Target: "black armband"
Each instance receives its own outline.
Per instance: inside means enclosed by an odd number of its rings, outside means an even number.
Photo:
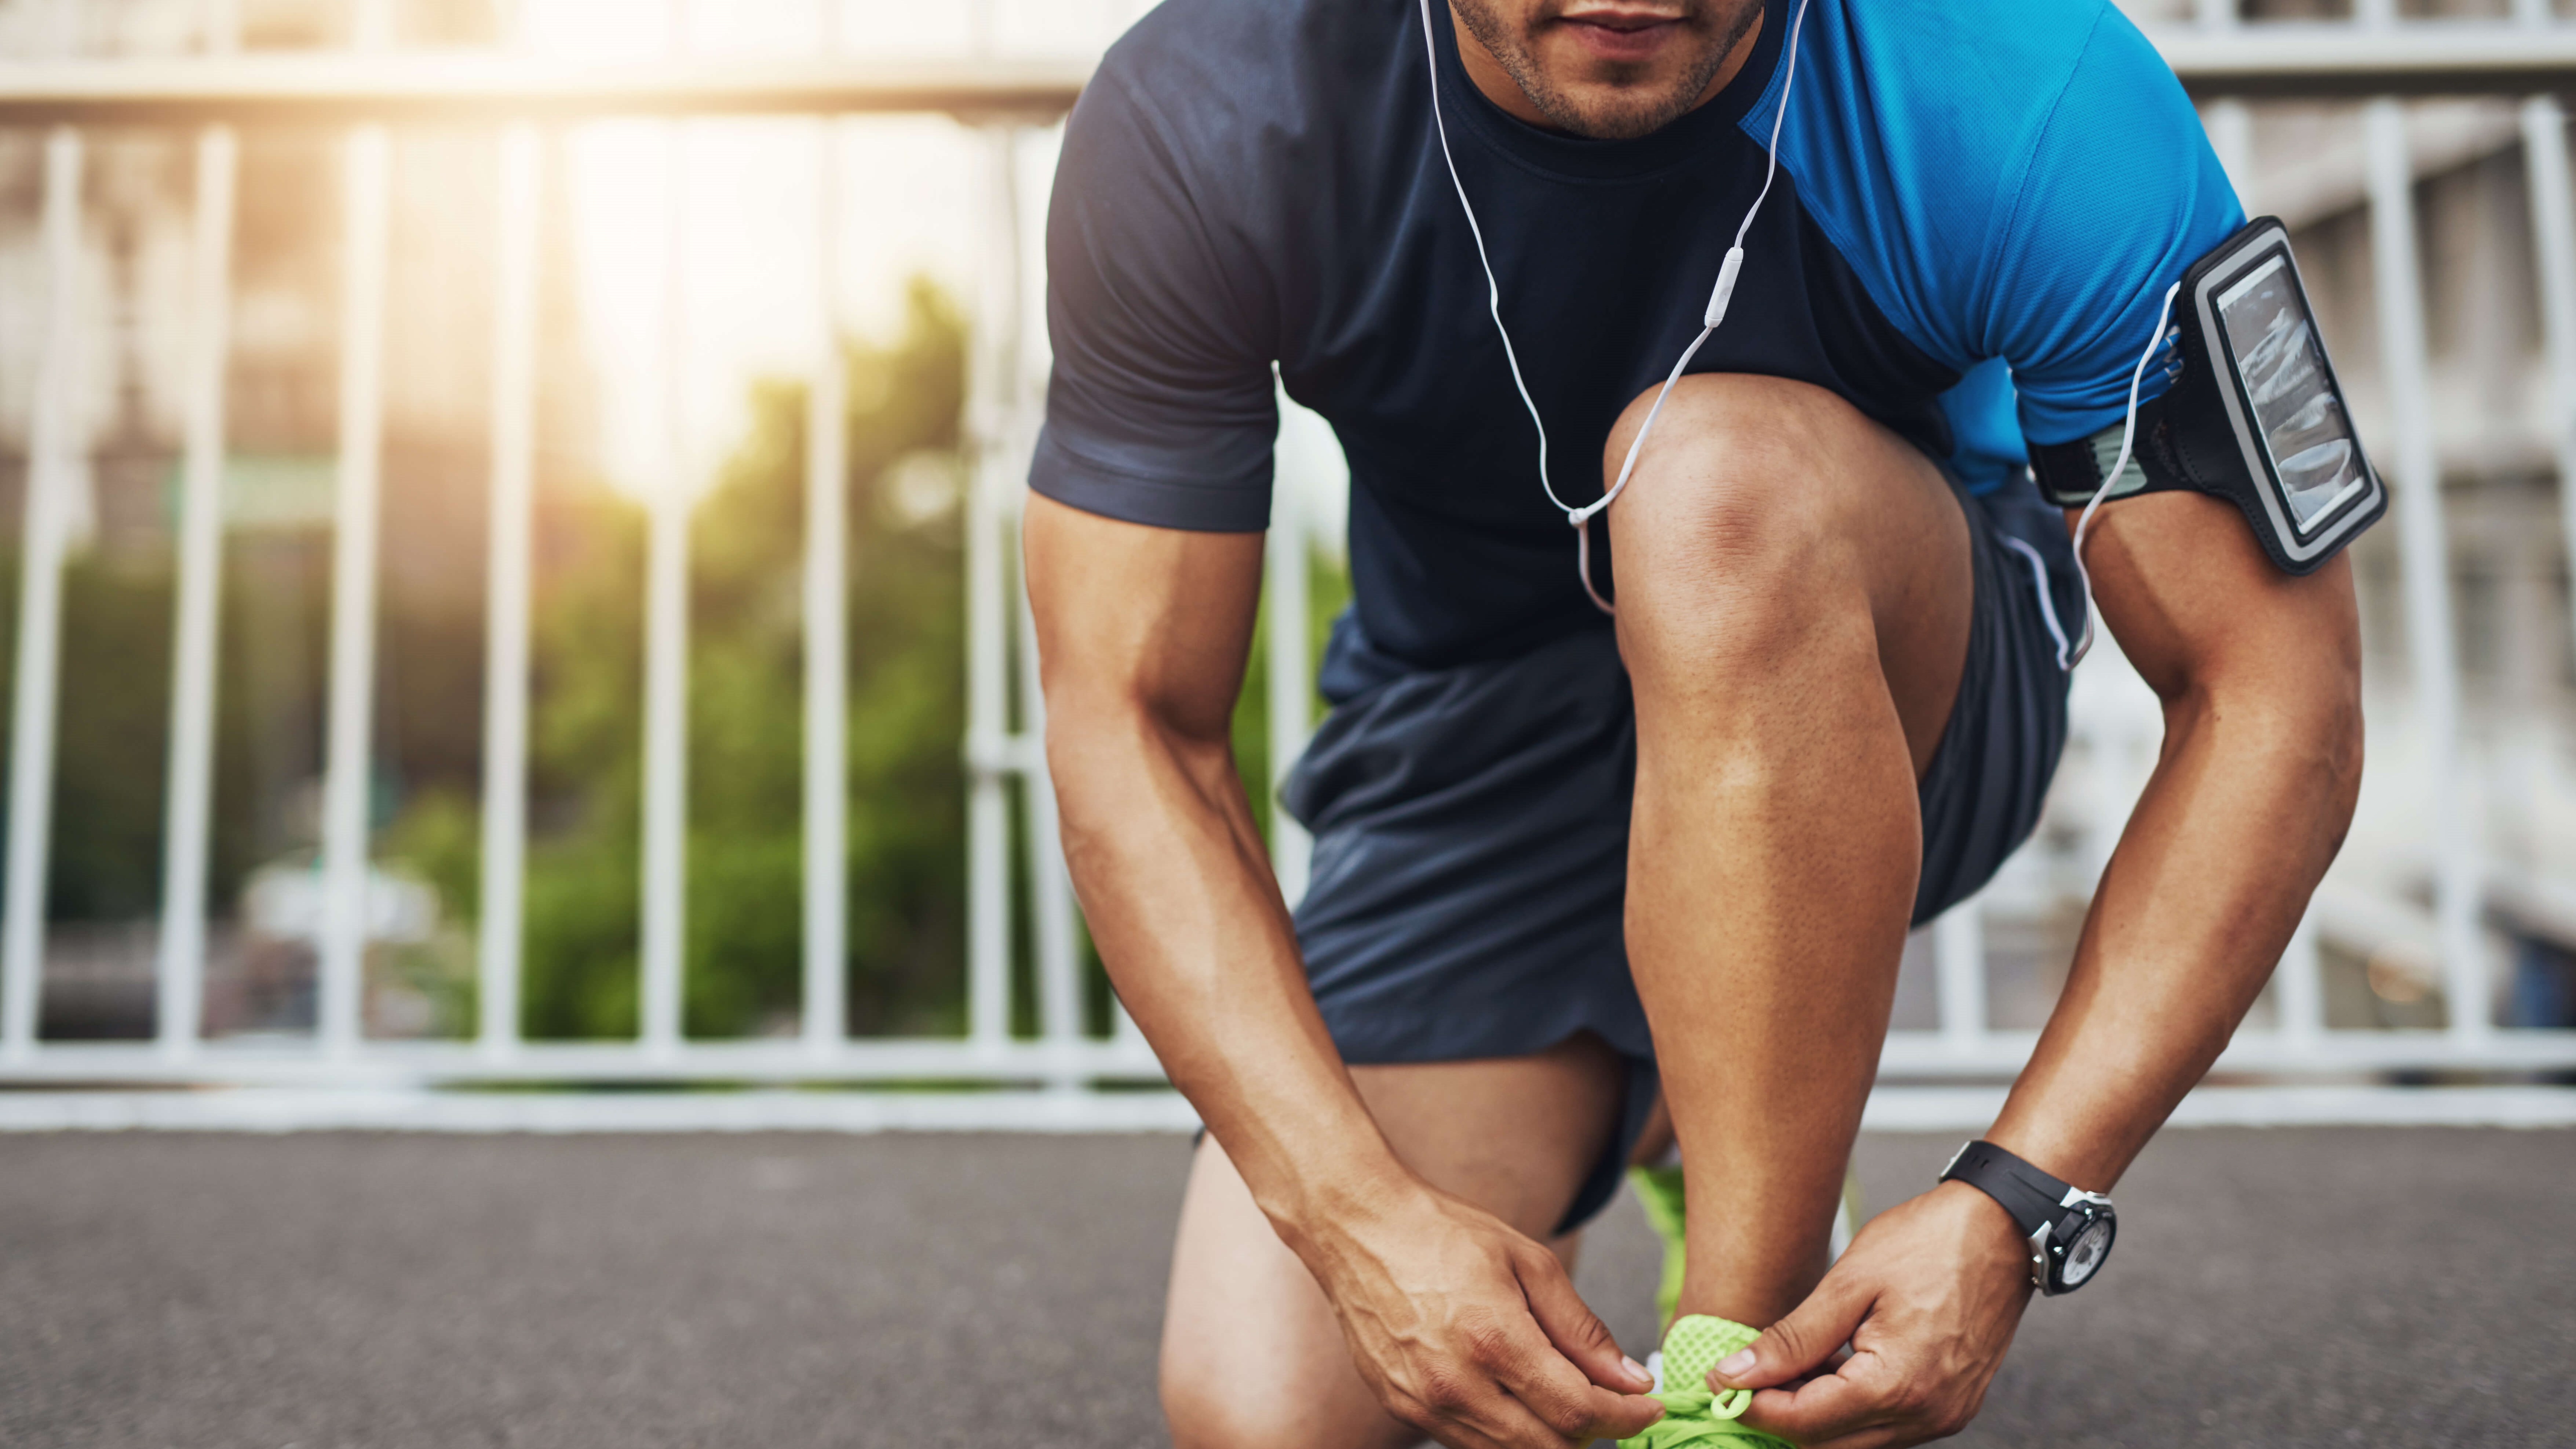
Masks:
[[[2282,222],[2263,217],[2245,227],[2185,272],[2176,305],[2164,393],[2139,407],[2132,464],[2108,484],[2111,496],[2185,488],[2228,499],[2239,508],[2274,564],[2293,575],[2311,573],[2386,512],[2387,491],[2364,453],[2308,304]],[[2088,438],[2028,449],[2041,492],[2061,507],[2081,507],[2106,486],[2105,475],[2118,456],[2123,423]]]

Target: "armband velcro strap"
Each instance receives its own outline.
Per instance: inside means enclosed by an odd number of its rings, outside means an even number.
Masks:
[[[2090,437],[2052,445],[2030,444],[2028,451],[2035,479],[2044,496],[2061,508],[2081,508],[2103,489],[2106,475],[2119,458],[2125,424],[2114,424]],[[2141,435],[2127,465],[2109,487],[2109,496],[2114,500],[2151,488],[2151,483],[2142,461],[2146,439]]]

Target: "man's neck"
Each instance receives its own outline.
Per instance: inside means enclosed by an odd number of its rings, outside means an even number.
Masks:
[[[1562,130],[1543,113],[1445,0],[1442,7],[1450,12],[1462,63],[1471,81],[1482,94],[1512,117],[1544,130]],[[1714,99],[1741,72],[1759,41],[1768,17],[1767,8],[1745,32],[1694,104],[1694,110]]]

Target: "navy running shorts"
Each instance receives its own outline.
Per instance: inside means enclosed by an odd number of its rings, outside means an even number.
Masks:
[[[1611,631],[1601,627],[1505,659],[1397,675],[1337,704],[1284,786],[1283,803],[1315,836],[1312,877],[1295,922],[1314,996],[1344,1059],[1357,1065],[1486,1059],[1538,1053],[1587,1030],[1607,1041],[1630,1066],[1620,1128],[1568,1212],[1565,1227],[1580,1226],[1612,1199],[1657,1087],[1648,1028],[1625,958],[1622,915],[1635,754],[1631,693]],[[2083,603],[2062,515],[2019,478],[1984,499],[1959,492],[1972,537],[1974,605],[1963,677],[1944,735],[1919,787],[1925,849],[1913,919],[1918,925],[1978,891],[2035,827],[2065,740],[2067,687],[2030,556],[2006,541],[2020,539],[2044,564],[2057,620],[2080,631]]]

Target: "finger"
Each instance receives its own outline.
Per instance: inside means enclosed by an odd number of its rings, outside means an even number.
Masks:
[[[1720,1361],[1709,1374],[1712,1387],[1761,1389],[1775,1386],[1821,1367],[1848,1341],[1873,1306],[1876,1292],[1851,1276],[1829,1273],[1817,1289],[1789,1315],[1775,1323],[1746,1348]]]
[[[1565,1449],[1590,1442],[1598,1433],[1585,1424],[1570,1431],[1559,1428],[1547,1414],[1503,1388],[1488,1384],[1484,1390],[1446,1410],[1443,1422],[1431,1427],[1434,1437],[1450,1442],[1443,1430],[1456,1433],[1459,1445],[1491,1445],[1498,1449]]]
[[[1516,1254],[1514,1264],[1533,1318],[1555,1348],[1595,1385],[1629,1394],[1643,1394],[1653,1389],[1652,1375],[1622,1351],[1607,1327],[1580,1297],[1556,1255],[1534,1245]]]
[[[1662,1405],[1653,1399],[1622,1395],[1591,1383],[1527,1317],[1500,1324],[1478,1335],[1474,1362],[1489,1373],[1529,1413],[1560,1437],[1582,1443],[1599,1437],[1624,1438],[1638,1433],[1662,1415]]]
[[[1885,1425],[1890,1416],[1888,1407],[1871,1387],[1839,1375],[1825,1375],[1807,1381],[1795,1389],[1766,1389],[1756,1394],[1739,1421],[1748,1426],[1814,1448],[1826,1443]]]

